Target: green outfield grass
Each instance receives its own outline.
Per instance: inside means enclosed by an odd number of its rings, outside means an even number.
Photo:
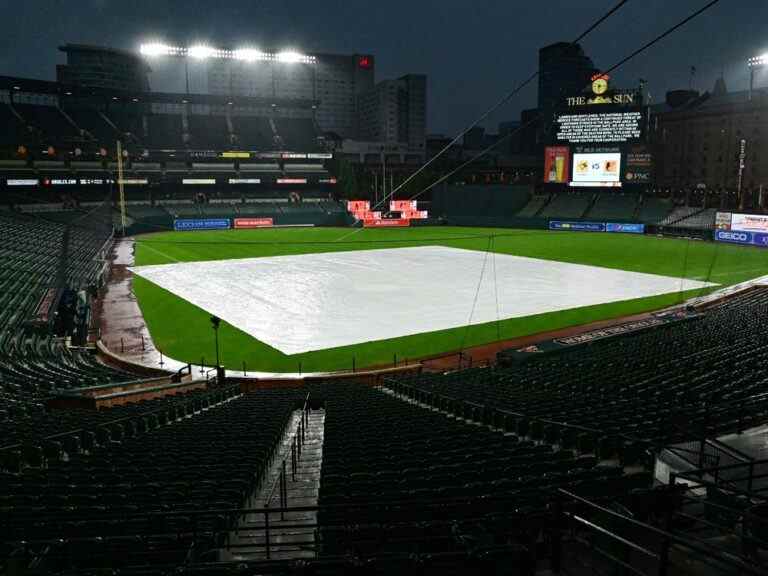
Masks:
[[[399,229],[300,228],[161,233],[137,237],[135,258],[137,265],[164,264],[182,261],[196,261],[427,245],[440,245],[466,249],[480,250],[709,281],[722,285],[730,285],[768,273],[768,250],[699,241],[617,234],[444,227],[419,227]],[[357,367],[391,364],[396,354],[399,361],[458,350],[465,347],[662,308],[698,294],[688,292],[593,306],[387,340],[287,356],[226,323],[220,329],[221,359],[226,368],[241,369],[244,361],[248,370],[296,372],[300,365],[303,372],[352,369],[353,357]],[[214,348],[208,313],[142,278],[134,276],[134,290],[155,344],[167,355],[178,360],[199,363],[203,356],[211,364]]]

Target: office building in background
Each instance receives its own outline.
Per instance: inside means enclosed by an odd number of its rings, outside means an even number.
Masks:
[[[405,144],[409,150],[423,154],[425,149],[426,121],[426,75],[410,74],[396,79],[380,81],[374,88],[359,96],[359,140]]]

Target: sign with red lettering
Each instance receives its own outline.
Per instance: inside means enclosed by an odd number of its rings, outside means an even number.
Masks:
[[[399,218],[401,219],[367,219],[363,221],[363,227],[406,227],[410,226],[410,219]]]
[[[269,227],[273,227],[273,218],[235,218],[234,221],[234,228],[238,229]]]
[[[366,212],[370,211],[370,202],[361,200],[349,200],[347,203],[347,210],[352,213],[362,212]]]
[[[417,200],[391,200],[390,203],[390,211],[405,212],[411,212],[417,210]]]

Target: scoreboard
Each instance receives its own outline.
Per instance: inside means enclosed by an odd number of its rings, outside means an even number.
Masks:
[[[652,181],[652,157],[645,145],[645,128],[647,124],[647,114],[642,105],[641,95],[638,91],[610,90],[608,75],[598,74],[593,77],[589,93],[564,98],[553,117],[550,130],[549,145],[545,150],[544,182],[563,184],[574,187],[621,187],[626,184],[646,184]]]

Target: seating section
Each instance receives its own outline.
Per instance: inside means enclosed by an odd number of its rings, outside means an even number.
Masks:
[[[471,369],[443,375],[433,373],[400,381],[439,398],[471,402],[509,412],[508,425],[519,433],[534,431],[534,437],[565,446],[598,445],[600,453],[607,457],[619,450],[627,461],[635,461],[638,447],[687,440],[694,429],[713,437],[763,422],[766,408],[761,396],[768,371],[765,367],[768,337],[768,290],[760,288],[733,298],[695,319],[676,322],[655,330],[601,340],[557,355],[535,358],[511,367]],[[583,433],[572,430],[573,424],[584,427]],[[618,437],[625,439],[617,445]]]
[[[517,216],[525,218],[531,218],[537,215],[542,208],[549,202],[551,196],[545,195],[535,195],[537,196],[532,196],[528,203],[517,213]]]
[[[685,218],[674,223],[673,225],[678,227],[698,229],[714,229],[714,226],[716,209],[703,209]]]
[[[148,133],[145,139],[146,144],[150,147],[164,149],[175,149],[183,147],[182,132],[182,118],[180,114],[154,114],[147,116]]]
[[[604,193],[599,195],[596,201],[585,217],[591,220],[602,221],[617,221],[621,222],[633,220],[639,199],[638,194],[610,193]]]
[[[22,476],[0,475],[0,530],[10,542],[27,541],[26,554],[48,556],[76,568],[117,568],[124,564],[164,563],[183,564],[193,544],[199,548],[194,551],[197,555],[216,545],[230,526],[224,516],[200,522],[190,515],[201,509],[228,510],[241,507],[261,481],[298,399],[294,391],[266,391],[240,396],[237,386],[158,400],[117,410],[111,416],[122,416],[119,422],[101,425],[89,439],[88,449],[72,449],[63,460],[59,451],[50,448],[38,467],[27,469]],[[150,516],[162,512],[164,517]]]
[[[672,209],[671,204],[666,200],[650,196],[643,198],[637,217],[638,220],[643,223],[654,224],[661,222],[667,217]]]
[[[296,150],[312,150],[318,147],[316,138],[317,131],[312,120],[307,118],[303,119],[297,118],[279,118],[275,122],[278,132],[282,139],[287,149]]]
[[[137,141],[144,139],[143,116],[142,109],[126,105],[119,104],[109,107],[104,113],[105,117],[109,119],[128,140]],[[112,144],[110,141],[110,149]]]
[[[68,108],[64,110],[80,129],[85,131],[86,135],[92,139],[101,143],[111,149],[115,141],[121,136],[115,130],[104,118],[98,110],[90,108]]]
[[[56,391],[137,379],[134,374],[100,364],[88,351],[68,348],[52,337],[51,329],[64,320],[55,314],[59,298],[67,295],[65,288],[76,291],[97,283],[101,266],[96,257],[111,233],[111,226],[95,213],[91,213],[86,221],[68,223],[52,221],[18,214],[8,215],[0,213],[0,259],[4,264],[0,269],[0,437],[3,444],[41,437],[70,429],[70,421],[49,413],[45,407],[45,400]],[[29,321],[35,321],[36,326],[29,327]]]
[[[677,225],[677,223],[693,215],[702,209],[698,207],[677,206],[664,218],[658,223],[662,225]]]
[[[190,136],[190,147],[195,148],[227,149],[232,147],[232,140],[229,133],[226,117],[222,116],[190,114],[188,117],[188,124]]]
[[[575,193],[570,192],[556,194],[545,208],[540,212],[539,216],[550,218],[582,218],[589,206],[592,199],[592,195],[584,193]]]
[[[29,144],[31,137],[23,121],[14,112],[8,104],[4,102],[0,102],[0,145],[15,147],[21,144]]]
[[[610,494],[648,486],[651,476],[644,474],[625,477],[619,466],[598,466],[594,456],[577,457],[572,450],[560,450],[547,443],[535,443],[512,434],[475,425],[402,400],[385,391],[359,385],[334,383],[312,389],[312,399],[325,401],[326,414],[319,504],[332,507],[321,513],[320,522],[350,525],[345,531],[330,530],[325,533],[325,552],[333,554],[379,554],[406,550],[412,552],[451,551],[451,525],[458,520],[486,520],[489,525],[519,513],[522,506],[529,513],[544,509],[557,487],[570,487],[578,492]],[[385,542],[387,534],[414,532],[421,533],[417,551],[412,543]],[[537,534],[531,534],[524,546],[535,542]],[[362,507],[371,501],[379,504],[372,507]],[[507,524],[508,534],[516,529]]]
[[[52,145],[61,145],[80,137],[78,129],[68,120],[56,106],[50,105],[15,104],[14,107],[16,111],[25,121],[28,125],[33,127],[43,134],[45,142]]]
[[[150,149],[232,150],[241,149],[262,151],[287,150],[306,152],[321,149],[318,142],[319,130],[312,118],[286,118],[269,115],[258,116],[236,113],[226,116],[221,111],[188,109],[173,113],[156,113],[151,110],[150,105],[137,99],[126,101],[116,97],[99,103],[62,97],[58,104],[54,101],[43,104],[0,102],[0,145],[4,148],[3,155],[11,158],[20,144],[26,146],[30,155],[37,157],[39,152],[36,148],[52,146],[63,155],[80,149],[78,153],[94,157],[102,147],[113,152],[119,138],[124,145]]]
[[[268,119],[263,117],[253,116],[241,116],[233,120],[235,132],[238,138],[239,147],[246,149],[265,150],[270,150],[275,148],[275,141],[273,132]]]

